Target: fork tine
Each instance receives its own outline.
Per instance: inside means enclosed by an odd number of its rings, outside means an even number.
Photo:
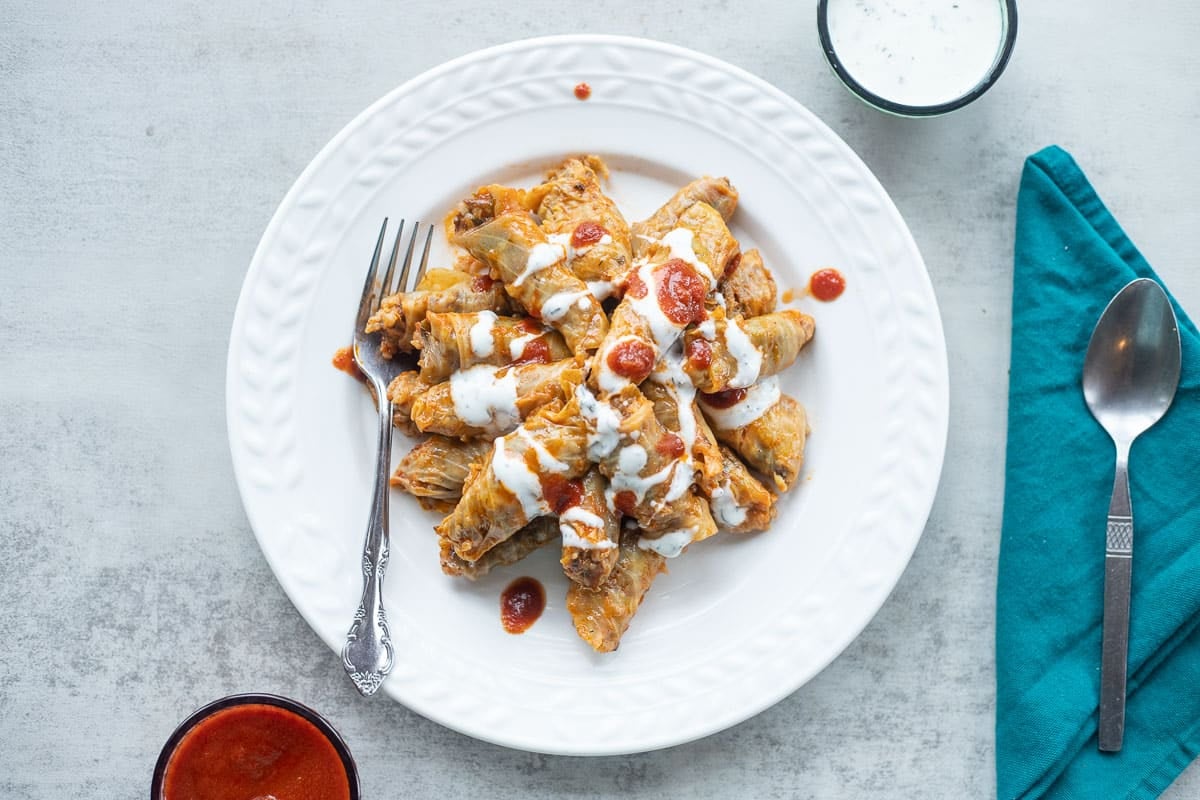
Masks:
[[[366,325],[367,321],[373,312],[375,304],[375,284],[382,247],[386,232],[388,221],[385,216],[382,224],[377,242],[366,278],[360,299],[359,309],[356,319],[356,334],[362,332]]]
[[[403,264],[400,280],[400,284],[406,291],[409,286],[409,278],[415,243],[422,223],[418,221],[414,226],[412,235],[409,240]]]
[[[426,273],[432,238],[434,231],[434,226],[430,225],[426,238],[420,263],[416,277],[416,283],[420,283]]]
[[[401,242],[406,221],[402,219],[399,224],[397,231],[388,266],[381,283],[380,300],[385,296],[392,294],[397,290],[393,288],[393,279]]]

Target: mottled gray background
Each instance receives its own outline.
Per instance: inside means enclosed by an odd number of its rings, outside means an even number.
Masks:
[[[1001,500],[1014,200],[1023,157],[1049,142],[1070,148],[1128,230],[1187,308],[1200,309],[1195,233],[1200,229],[1200,58],[1200,5],[1182,0],[1025,2],[1016,54],[1001,84],[980,102],[947,118],[922,122],[887,118],[855,102],[828,72],[818,50],[813,2],[547,2],[238,2],[60,4],[0,1],[0,695],[0,797],[143,798],[160,743],[191,708],[226,693],[256,689],[284,693],[316,705],[340,727],[358,757],[366,797],[744,797],[967,798],[993,795],[993,611]],[[362,700],[280,590],[255,544],[234,485],[226,444],[223,391],[227,336],[244,270],[277,203],[312,156],[356,113],[397,84],[450,57],[518,37],[575,31],[646,35],[702,50],[756,72],[809,106],[857,149],[892,194],[924,253],[943,309],[951,371],[951,423],[944,479],[924,539],[892,598],[862,636],[823,674],[778,706],[729,731],[660,753],[588,760],[531,755],[473,741],[428,722],[387,699]],[[1178,798],[1200,794],[1200,770],[1192,768],[1168,794]]]

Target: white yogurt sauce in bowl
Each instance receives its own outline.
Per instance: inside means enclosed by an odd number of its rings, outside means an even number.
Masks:
[[[991,86],[1005,67],[1015,41],[1016,15],[1015,0],[821,0],[818,7],[818,26],[825,55],[832,68],[850,90],[878,109],[909,116],[933,116],[968,104]]]

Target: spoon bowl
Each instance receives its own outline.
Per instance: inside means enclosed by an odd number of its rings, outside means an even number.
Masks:
[[[1110,302],[1093,332],[1086,355],[1083,373],[1083,392],[1091,413],[1116,442],[1130,442],[1160,419],[1172,403],[1179,380],[1181,357],[1177,322],[1168,297],[1157,283],[1148,279],[1138,279],[1127,285]]]
[[[1116,468],[1106,530],[1106,541],[1098,747],[1105,752],[1120,751],[1123,739],[1134,524],[1128,478],[1128,457],[1133,440],[1164,416],[1176,394],[1181,368],[1181,345],[1175,313],[1164,290],[1153,280],[1139,278],[1126,285],[1108,304],[1091,336],[1083,370],[1083,393],[1090,412],[1115,442]]]

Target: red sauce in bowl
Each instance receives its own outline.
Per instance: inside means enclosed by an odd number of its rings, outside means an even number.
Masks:
[[[170,753],[163,771],[156,800],[242,800],[259,797],[274,797],[280,800],[350,800],[357,797],[357,785],[353,792],[343,757],[326,732],[300,714],[286,708],[266,703],[247,702],[232,705],[204,714],[187,728]]]
[[[545,605],[545,592],[539,581],[530,577],[521,577],[509,584],[504,590],[501,596],[501,621],[505,630],[512,634],[521,634],[533,625],[543,612]]]

